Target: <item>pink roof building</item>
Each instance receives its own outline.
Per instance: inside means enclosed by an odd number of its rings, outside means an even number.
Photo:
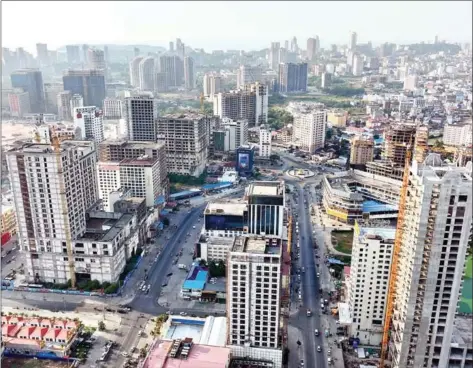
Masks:
[[[35,327],[27,326],[29,327],[22,327],[19,332],[18,332],[16,337],[22,339],[30,339],[32,334],[35,329]]]
[[[44,337],[48,331],[48,328],[36,327],[32,333],[31,332],[30,338],[34,339],[35,340],[43,340]]]

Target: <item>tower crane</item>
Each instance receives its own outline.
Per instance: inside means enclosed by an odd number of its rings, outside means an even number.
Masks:
[[[384,368],[384,362],[387,356],[389,342],[392,314],[393,316],[396,288],[397,276],[398,272],[399,256],[402,245],[402,241],[405,224],[405,211],[408,188],[412,152],[411,148],[412,142],[412,137],[406,151],[405,164],[399,204],[398,218],[396,230],[396,235],[394,244],[392,261],[391,265],[387,298],[387,302],[383,333],[379,368]]]
[[[201,113],[204,113],[204,96],[203,91],[200,96],[200,107]]]
[[[51,141],[56,157],[60,188],[59,192],[61,205],[61,211],[62,213],[65,232],[65,240],[68,258],[68,262],[70,274],[71,287],[75,289],[76,283],[75,271],[74,262],[74,256],[72,248],[72,242],[69,224],[68,208],[67,204],[66,191],[64,179],[64,165],[62,159],[60,148],[60,140],[57,134],[54,134],[54,128],[51,135]]]

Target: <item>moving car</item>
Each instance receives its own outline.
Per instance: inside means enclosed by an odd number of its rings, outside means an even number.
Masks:
[[[317,346],[317,352],[321,352],[322,350],[320,346]]]
[[[315,332],[315,336],[319,336],[319,332],[318,329],[315,329],[314,334]]]

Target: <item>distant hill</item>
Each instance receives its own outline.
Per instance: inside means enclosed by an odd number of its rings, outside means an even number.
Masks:
[[[420,43],[408,45],[409,49],[413,51],[416,55],[431,54],[442,52],[442,51],[449,54],[456,54],[461,51],[461,47],[459,45],[446,43],[430,44],[425,44]]]
[[[139,48],[141,53],[156,52],[162,52],[167,50],[163,47],[159,46],[143,45],[128,45],[106,44],[87,44],[88,46],[103,49],[104,45],[108,46],[109,52],[124,52],[133,51],[135,47]],[[56,51],[62,52],[66,52],[66,46],[62,46]],[[83,44],[73,44],[81,47]]]

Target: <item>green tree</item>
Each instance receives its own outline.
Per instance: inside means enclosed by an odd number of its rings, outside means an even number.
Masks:
[[[106,327],[104,322],[103,321],[99,321],[98,324],[98,330],[101,331],[105,331]]]
[[[209,272],[211,277],[225,277],[226,273],[226,269],[225,262],[221,260],[215,261],[211,260],[209,264]]]
[[[163,218],[162,222],[164,226],[167,226],[165,227],[169,226],[170,222],[170,220],[166,217],[164,218]]]
[[[327,129],[326,132],[326,140],[330,140],[332,138],[333,134],[333,130],[331,129]]]

